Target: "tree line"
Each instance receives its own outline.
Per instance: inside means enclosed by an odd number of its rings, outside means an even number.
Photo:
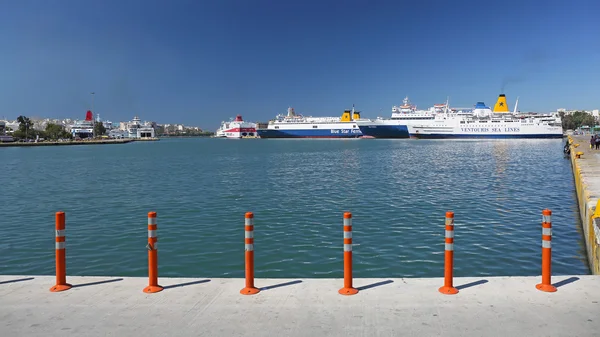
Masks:
[[[562,126],[564,131],[569,129],[574,130],[580,127],[585,125],[590,127],[594,127],[596,125],[596,121],[594,116],[586,112],[582,111],[577,111],[570,115],[565,115],[564,111],[559,113],[562,119]]]
[[[72,138],[71,134],[64,129],[63,126],[57,124],[51,123],[47,123],[45,130],[37,130],[33,128],[34,122],[29,118],[25,116],[20,116],[16,119],[19,124],[18,129],[13,132],[12,136],[16,139],[36,139],[39,135],[39,138],[50,139],[54,140],[61,139],[68,139]]]
[[[25,116],[20,116],[16,119],[19,124],[18,129],[13,131],[12,135],[14,138],[19,140],[24,139],[36,139],[37,137],[49,140],[68,139],[73,139],[72,134],[69,132],[61,125],[53,123],[48,123],[44,130],[37,130],[33,128],[34,122],[29,118]],[[94,132],[95,136],[100,136],[105,134],[106,130],[101,121],[94,124]]]

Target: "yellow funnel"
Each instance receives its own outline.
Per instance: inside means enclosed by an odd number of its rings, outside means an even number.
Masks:
[[[507,104],[505,94],[500,94],[496,103],[493,110],[494,112],[505,113],[509,112],[509,110]]]
[[[359,111],[355,111],[353,115],[353,120],[357,120],[360,119],[360,113]]]
[[[349,110],[345,110],[344,113],[343,113],[340,121],[343,122],[350,122],[351,120],[351,111]]]

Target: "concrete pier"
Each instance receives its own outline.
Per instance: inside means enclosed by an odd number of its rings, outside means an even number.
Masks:
[[[117,144],[123,144],[135,141],[132,139],[95,139],[93,140],[83,140],[77,141],[73,140],[61,142],[55,141],[29,142],[18,142],[4,143],[0,143],[0,147],[23,147],[46,146],[58,146],[81,145],[94,145]]]
[[[571,159],[579,208],[586,245],[589,264],[592,273],[596,275],[600,275],[600,217],[593,217],[600,198],[600,150],[590,149],[590,135],[579,135],[577,136],[569,136],[569,141],[571,144]]]
[[[553,276],[552,283],[559,288],[556,293],[545,293],[534,288],[542,277],[498,277],[456,278],[454,284],[461,291],[455,295],[442,295],[437,290],[444,283],[442,278],[418,279],[356,279],[353,285],[361,290],[356,296],[342,296],[337,292],[344,282],[340,279],[256,279],[256,286],[263,289],[258,295],[246,296],[239,293],[244,284],[244,279],[204,279],[159,278],[159,283],[166,288],[160,293],[148,294],[141,292],[148,282],[147,278],[95,277],[66,277],[73,289],[53,294],[49,289],[55,281],[54,276],[0,276],[0,336],[246,336],[319,336],[545,336],[597,336],[600,329],[600,276]]]

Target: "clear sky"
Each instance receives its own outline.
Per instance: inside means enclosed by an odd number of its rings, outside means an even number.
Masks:
[[[364,117],[390,116],[392,105],[399,104],[406,95],[421,109],[444,101],[449,95],[451,106],[469,107],[481,100],[492,106],[503,87],[511,109],[518,95],[520,111],[552,111],[558,108],[589,109],[600,108],[600,1],[596,0],[414,1],[311,1],[216,0],[208,1],[19,0],[3,3],[0,12],[0,117],[15,118],[19,115],[64,118],[84,118],[91,101],[90,92],[95,92],[94,107],[101,117],[115,122],[129,120],[135,115],[161,123],[180,123],[214,129],[223,121],[240,113],[247,121],[265,121],[293,106],[298,113],[316,116],[336,116],[354,104]]]

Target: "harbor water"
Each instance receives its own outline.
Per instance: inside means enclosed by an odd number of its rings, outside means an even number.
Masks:
[[[2,274],[45,275],[54,274],[54,212],[66,211],[67,275],[147,276],[147,211],[158,212],[159,276],[188,277],[244,277],[244,213],[251,210],[255,215],[255,266],[257,278],[341,278],[343,267],[342,214],[347,211],[353,213],[354,277],[443,277],[445,211],[455,211],[455,276],[529,276],[541,274],[541,212],[545,207],[553,211],[553,275],[589,274],[569,159],[563,157],[564,140],[365,140],[249,139],[241,140],[190,138],[107,146],[67,146],[0,149],[0,208],[4,233],[0,239],[0,268]]]

